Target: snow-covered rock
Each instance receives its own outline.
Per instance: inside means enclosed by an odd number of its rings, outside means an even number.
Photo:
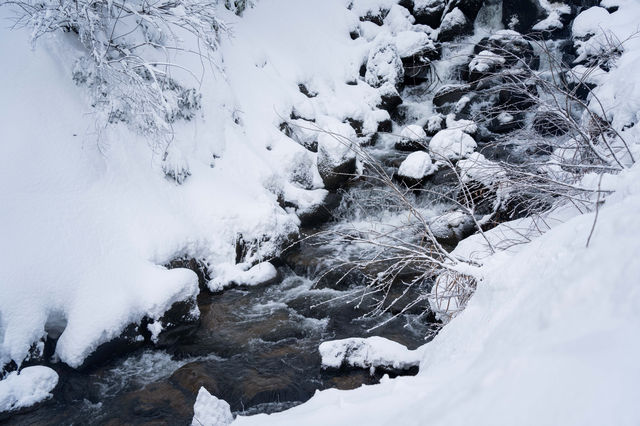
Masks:
[[[418,181],[434,172],[434,167],[430,155],[424,151],[417,151],[408,155],[405,160],[401,164],[397,173],[401,178],[408,178],[411,180]]]
[[[384,367],[398,369],[406,369],[418,365],[421,359],[421,350],[410,350],[399,343],[377,336],[367,338],[352,338],[323,342],[319,347],[323,368],[339,368],[344,365],[363,368],[371,368]]]
[[[233,416],[231,412],[230,406],[227,402],[212,395],[203,387],[201,387],[198,393],[196,401],[194,405],[194,413],[191,426],[229,426],[233,421]]]
[[[447,41],[451,41],[456,38],[466,34],[472,29],[472,24],[468,17],[457,7],[446,14],[443,18],[438,31],[438,41],[444,42]]]
[[[468,66],[471,82],[496,71],[506,62],[504,57],[488,50],[483,50],[473,57]]]
[[[475,141],[471,136],[460,129],[446,129],[439,132],[433,137],[429,143],[429,150],[435,161],[452,160],[458,160],[466,157],[476,149],[477,145]]]
[[[18,410],[32,406],[53,396],[51,393],[57,385],[59,378],[57,373],[53,369],[42,366],[27,367],[18,372],[9,373],[4,379],[0,380],[0,413],[5,412]]]
[[[427,139],[426,133],[422,127],[418,125],[408,125],[403,128],[398,139],[395,144],[396,149],[404,151],[415,151],[424,149],[426,147]]]
[[[345,181],[349,179],[351,174],[355,173],[356,152],[355,152],[357,140],[355,131],[349,124],[339,122],[336,120],[328,119],[318,125],[323,129],[318,138],[318,170],[327,189],[335,189]]]
[[[396,88],[403,82],[404,76],[404,68],[395,43],[388,33],[378,35],[372,44],[367,60],[365,80],[371,87],[378,88],[388,82]]]
[[[437,239],[452,245],[474,232],[475,225],[472,219],[467,213],[460,210],[456,210],[434,217],[429,220],[429,226],[431,231]]]
[[[251,267],[247,267],[248,265],[243,264],[233,265],[229,264],[218,267],[215,271],[215,276],[208,283],[208,288],[212,291],[220,291],[230,285],[254,286],[272,283],[277,279],[278,275],[276,268],[270,262],[261,262]]]

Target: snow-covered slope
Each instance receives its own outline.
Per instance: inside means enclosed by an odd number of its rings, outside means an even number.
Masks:
[[[174,123],[174,138],[169,146],[136,135],[123,125],[102,126],[97,120],[84,90],[71,82],[72,67],[78,52],[70,34],[55,34],[39,41],[34,51],[29,50],[28,30],[9,30],[10,8],[0,9],[0,37],[2,97],[0,104],[0,192],[3,202],[0,224],[0,366],[12,360],[20,365],[32,344],[48,333],[61,334],[56,351],[61,360],[76,367],[101,343],[116,337],[126,325],[144,317],[159,318],[174,302],[194,297],[198,292],[196,275],[186,269],[168,270],[161,265],[181,255],[206,260],[212,275],[240,276],[251,264],[235,265],[235,243],[240,234],[245,242],[262,241],[256,258],[274,251],[281,240],[296,230],[299,222],[292,208],[285,212],[278,202],[279,195],[302,211],[320,202],[326,194],[316,167],[316,155],[282,133],[279,125],[294,111],[300,116],[336,122],[348,117],[360,118],[370,129],[389,114],[374,107],[380,97],[371,86],[345,84],[357,75],[364,46],[348,41],[354,17],[340,1],[307,4],[290,0],[279,2],[264,0],[259,13],[248,11],[242,19],[220,7],[220,16],[232,30],[231,36],[223,39],[217,58],[221,70],[206,74],[201,85],[203,112],[190,122]],[[165,177],[166,170],[190,173],[181,185]],[[200,69],[198,60],[184,53],[175,62]],[[305,96],[297,86],[303,83],[318,95],[313,100]],[[298,16],[316,17],[303,23]]]

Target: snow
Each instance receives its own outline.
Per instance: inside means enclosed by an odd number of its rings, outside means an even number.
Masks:
[[[153,324],[175,302],[195,298],[199,291],[196,274],[186,269],[167,270],[163,265],[180,256],[203,259],[216,283],[230,282],[224,275],[234,271],[233,279],[251,285],[273,274],[265,264],[252,271],[246,264],[235,266],[235,243],[240,235],[244,241],[262,241],[246,262],[252,265],[272,256],[284,239],[297,231],[296,209],[283,210],[278,203],[279,195],[303,212],[314,207],[326,197],[317,169],[318,157],[280,131],[279,125],[294,112],[352,138],[350,125],[336,125],[348,118],[362,120],[368,132],[390,115],[376,108],[381,98],[377,90],[365,84],[350,85],[371,48],[366,40],[351,41],[349,34],[358,19],[342,1],[310,2],[263,0],[239,18],[221,7],[219,17],[233,28],[233,37],[223,37],[213,59],[222,66],[211,74],[202,70],[202,109],[190,122],[176,122],[170,146],[135,133],[122,124],[105,127],[97,121],[84,88],[76,86],[70,78],[77,52],[70,34],[51,34],[29,51],[29,29],[9,31],[3,23],[0,34],[2,98],[0,114],[3,142],[0,147],[0,195],[7,202],[0,223],[0,295],[0,366],[12,360],[20,365],[32,345],[49,334],[60,334],[55,356],[72,367],[80,366],[91,352],[101,344],[118,336],[126,326],[147,316]],[[345,145],[320,135],[318,141],[324,158],[337,159],[352,155]],[[201,73],[201,60],[185,50],[172,55],[171,61]],[[191,75],[176,68],[171,76],[185,85],[195,85]],[[303,82],[318,95],[308,99],[297,87]],[[0,19],[6,23],[10,8],[0,8]],[[164,175],[169,172],[181,179],[181,184]],[[187,48],[193,40],[181,40]]]
[[[468,67],[470,71],[475,72],[485,73],[489,71],[493,70],[497,67],[505,63],[505,58],[491,51],[487,50],[483,50],[474,56],[470,62]]]
[[[26,408],[52,397],[51,393],[58,383],[58,374],[50,368],[42,366],[27,367],[18,372],[9,373],[4,379],[0,381],[0,413],[10,411]]]
[[[460,243],[452,255],[464,257],[471,255],[480,265],[460,267],[460,271],[474,276],[478,281],[477,289],[467,306],[425,347],[417,377],[402,377],[349,391],[332,389],[318,392],[308,402],[281,413],[236,418],[235,425],[350,425],[354,424],[467,425],[471,418],[476,425],[637,425],[640,421],[640,407],[637,402],[640,391],[640,343],[637,338],[640,322],[639,254],[640,168],[637,164],[615,175],[603,175],[601,184],[603,189],[615,191],[596,211],[582,212],[570,204],[559,207],[543,217],[524,219],[502,224],[480,235],[476,234]],[[637,72],[640,62],[640,42],[630,38],[611,72],[599,72],[596,92],[606,103],[606,110],[616,129],[623,134],[635,155],[640,152],[640,126],[624,127],[639,120]],[[597,35],[609,30],[622,41],[635,31],[640,13],[640,4],[634,0],[604,1],[603,6],[620,5],[619,11],[606,15],[591,9],[579,16],[574,27]],[[584,177],[580,186],[598,188],[599,176],[591,174]],[[475,154],[461,167],[475,175],[475,164],[484,160]],[[494,242],[503,241],[496,254],[491,252],[484,238]]]
[[[507,176],[505,171],[498,163],[488,160],[482,154],[475,152],[469,155],[468,159],[461,160],[456,164],[460,171],[460,178],[463,183],[467,183],[472,181],[476,181],[481,183],[488,187],[493,186],[496,182],[500,182],[506,180]]]
[[[436,48],[433,42],[426,33],[411,31],[404,31],[397,34],[395,38],[395,42],[399,56],[402,58],[406,58],[423,51],[435,51]]]
[[[422,141],[426,140],[427,135],[422,127],[418,125],[408,125],[401,130],[400,136],[401,138],[410,140],[411,141]]]
[[[229,404],[225,401],[217,398],[209,393],[204,387],[200,387],[194,407],[194,414],[191,426],[228,426],[233,422],[233,418]]]
[[[457,160],[466,157],[474,151],[477,146],[475,140],[461,129],[455,128],[453,129],[447,129],[439,131],[431,140],[429,144],[429,150],[432,156],[436,161],[447,160]]]
[[[398,343],[378,336],[365,338],[353,338],[323,342],[319,347],[323,368],[339,368],[344,365],[355,367],[366,368],[391,367],[395,369],[406,369],[420,364],[421,350],[410,350]]]
[[[419,180],[432,173],[434,169],[430,155],[424,151],[415,151],[417,152],[410,153],[401,164],[398,170],[398,175],[401,176]]]
[[[461,119],[457,120],[455,118],[455,114],[451,113],[446,116],[446,125],[447,129],[459,129],[466,133],[470,134],[474,134],[477,132],[478,128],[477,124],[474,121],[470,120]],[[465,96],[459,102],[456,106],[456,109],[458,109],[458,105],[464,100],[469,101],[470,99]]]
[[[640,208],[640,167],[635,167],[607,180],[605,187],[618,190],[599,210],[598,222],[588,248],[585,244],[594,220],[594,212],[549,220],[553,227],[541,236],[485,259],[483,267],[472,272],[483,279],[466,308],[444,328],[436,338],[425,346],[418,377],[402,377],[350,391],[329,390],[318,392],[310,401],[282,413],[236,418],[236,425],[352,424],[402,424],[467,425],[470,418],[478,425],[553,425],[596,425],[601,424],[634,425],[640,420],[640,408],[636,403],[638,395],[640,345],[636,338],[640,323],[640,292],[637,287],[640,265],[636,260],[640,250],[638,212]],[[474,236],[476,247],[482,246],[481,237]]]
[[[382,32],[373,42],[367,60],[367,68],[365,76],[365,81],[373,87],[379,87],[387,83],[396,86],[403,81],[404,75],[404,69],[394,40],[388,32]]]
[[[219,274],[208,283],[208,288],[212,291],[220,291],[232,284],[248,286],[254,286],[273,281],[278,275],[276,268],[270,262],[261,262],[249,268],[247,264],[229,265],[223,269],[219,269]]]
[[[456,27],[465,25],[467,21],[467,18],[461,10],[457,7],[456,7],[445,15],[442,20],[439,29],[441,31],[445,30],[449,30]]]

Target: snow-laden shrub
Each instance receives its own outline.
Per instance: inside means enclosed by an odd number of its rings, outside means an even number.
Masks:
[[[89,88],[93,96],[93,105],[107,123],[125,122],[140,132],[156,134],[171,133],[171,124],[178,120],[191,120],[201,106],[201,96],[197,91],[172,77],[177,70],[193,79],[193,86],[197,86],[199,79],[192,71],[173,61],[177,53],[190,53],[200,56],[204,62],[213,60],[210,53],[217,48],[219,33],[225,27],[216,17],[217,1],[203,2],[196,0],[162,0],[157,2],[105,0],[0,0],[0,5],[15,6],[17,25],[31,27],[33,44],[46,33],[63,32],[76,37],[84,49],[73,70],[73,81]]]

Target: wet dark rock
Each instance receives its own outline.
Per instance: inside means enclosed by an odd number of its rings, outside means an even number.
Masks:
[[[507,116],[503,115],[498,115],[488,121],[486,125],[487,129],[492,133],[503,134],[511,132],[520,129],[524,126],[524,116],[521,114],[508,114]]]
[[[482,51],[487,50],[501,56],[505,59],[505,66],[508,67],[522,63],[534,70],[539,68],[540,62],[539,56],[535,54],[532,44],[520,34],[514,34],[510,32],[499,32],[493,36],[484,38],[474,46],[474,54],[478,54]]]
[[[557,112],[549,111],[541,111],[536,113],[533,120],[533,129],[539,134],[544,137],[560,136],[565,134],[570,130],[569,124],[565,116]]]
[[[433,101],[434,106],[438,107],[442,107],[446,104],[454,104],[458,102],[462,97],[468,94],[471,90],[471,85],[467,84],[452,84],[450,85],[446,85],[442,87],[438,90],[434,96]]]
[[[411,140],[407,138],[400,138],[394,145],[394,149],[405,152],[412,152],[424,150],[428,150],[428,140]]]
[[[319,157],[318,161],[319,167],[318,167],[320,175],[322,178],[325,188],[330,191],[335,191],[344,185],[354,174],[356,170],[356,158],[345,159],[345,161],[335,166],[327,166],[323,165],[323,160]]]
[[[453,1],[447,2],[447,13],[457,7],[457,8],[461,10],[472,23],[476,18],[479,12],[483,5],[484,0],[455,0]]]
[[[338,206],[342,197],[340,193],[329,192],[322,203],[310,210],[297,214],[301,222],[301,226],[306,227],[319,225],[331,219],[333,212]]]
[[[383,132],[388,133],[392,131],[392,123],[391,119],[385,119],[387,120],[380,121],[378,124],[377,132]]]
[[[406,57],[401,58],[404,70],[404,84],[409,85],[417,85],[430,80],[432,71],[431,70],[431,61],[436,60],[440,57],[441,51],[437,47],[436,49],[426,48]]]
[[[379,105],[376,106],[379,108],[385,110],[391,113],[396,110],[397,107],[402,104],[403,100],[398,91],[393,88],[387,88],[387,90],[380,91],[381,101]]]
[[[407,7],[411,12],[415,18],[416,24],[420,24],[427,25],[433,28],[437,28],[440,24],[441,19],[445,8],[445,2],[438,0],[424,1],[424,0],[415,5],[411,8]]]
[[[503,0],[502,13],[502,21],[505,27],[519,32],[525,34],[529,33],[535,24],[546,17],[546,11],[542,8],[537,0]]]
[[[351,30],[349,34],[351,39],[354,40],[360,38],[360,34],[358,30]]]

